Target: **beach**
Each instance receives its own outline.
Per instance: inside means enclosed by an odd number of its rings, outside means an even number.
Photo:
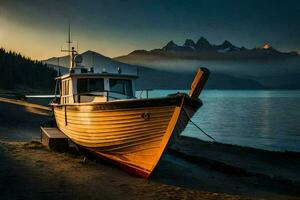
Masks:
[[[92,157],[87,158],[81,154],[69,152],[59,153],[49,150],[38,143],[40,134],[39,127],[42,123],[51,119],[51,112],[45,103],[31,103],[24,101],[5,98],[0,98],[0,199],[141,199],[300,199],[300,171],[300,154],[293,152],[276,152],[203,141],[187,137],[181,137],[177,144],[165,153],[151,176],[148,180],[135,177],[108,163]]]

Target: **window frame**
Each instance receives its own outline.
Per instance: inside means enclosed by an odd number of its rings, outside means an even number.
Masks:
[[[133,84],[133,83],[132,79],[119,78],[119,77],[117,78],[109,78],[109,83],[108,81],[109,88],[109,92],[118,94],[123,95],[129,97],[134,97]],[[111,80],[114,80],[123,81],[123,89],[124,93],[120,92],[121,91],[116,91],[112,90],[111,84]],[[128,82],[130,85],[130,89],[131,93],[130,94],[126,94],[126,86],[125,81],[129,81]]]
[[[77,87],[76,85],[77,94],[93,93],[94,92],[101,92],[105,91],[105,79],[101,77],[102,78],[96,77],[91,77],[89,78],[77,78]],[[100,90],[101,89],[97,90],[90,90],[90,79],[92,79],[97,80],[97,79],[102,81],[102,89]],[[81,80],[85,80],[86,82],[86,87],[85,91],[80,91],[79,93],[79,85],[82,85],[79,83]]]

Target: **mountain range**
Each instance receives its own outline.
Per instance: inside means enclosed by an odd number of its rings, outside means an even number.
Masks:
[[[172,41],[168,42],[166,45],[161,48],[154,49],[149,51],[145,50],[136,50],[126,55],[114,58],[117,60],[123,62],[135,64],[139,63],[139,60],[167,59],[193,59],[213,60],[252,59],[264,59],[288,57],[292,57],[299,56],[297,52],[291,52],[285,53],[277,50],[266,43],[261,47],[249,49],[245,47],[240,47],[233,45],[230,41],[226,40],[221,44],[218,45],[212,44],[204,37],[200,37],[200,38],[196,43],[191,39],[186,39],[183,45],[179,45]]]
[[[118,68],[121,68],[123,74],[131,74],[138,75],[139,77],[136,82],[137,89],[189,89],[195,73],[196,69],[192,71],[184,72],[178,72],[167,70],[161,69],[157,69],[140,65],[134,65],[121,62],[105,56],[93,51],[87,51],[82,53],[83,61],[82,66],[93,66],[96,72],[100,73],[104,71],[113,73],[117,73]],[[265,87],[256,81],[246,78],[239,78],[232,76],[228,74],[213,72],[207,84],[206,88],[215,89],[262,89]],[[69,56],[63,56],[61,57],[54,57],[41,61],[44,63],[53,68],[57,70],[60,69],[61,73],[67,73],[69,64]]]
[[[210,43],[205,37],[202,37],[196,42],[190,39],[185,40],[184,45],[179,45],[171,41],[161,48],[154,49],[149,51],[145,50],[135,50],[127,55],[114,58],[115,60],[130,64],[146,66],[154,69],[163,70],[181,73],[194,72],[200,66],[204,66],[210,69],[212,75],[207,87],[219,89],[262,89],[300,89],[300,55],[296,52],[281,52],[272,47],[269,43],[264,43],[261,47],[253,48],[239,47],[226,40],[221,44],[217,45]],[[230,81],[227,76],[236,78],[234,81]]]

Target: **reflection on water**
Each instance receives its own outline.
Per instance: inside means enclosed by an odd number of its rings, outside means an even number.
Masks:
[[[285,151],[283,150],[296,151],[300,151],[300,91],[249,91],[245,90],[239,91],[237,90],[233,91],[205,90],[201,96],[201,98],[204,103],[203,107],[197,112],[193,118],[194,122],[220,142],[240,145],[272,150]],[[199,138],[205,140],[211,140],[197,130],[190,122],[183,133],[183,135]],[[168,90],[150,91],[150,97],[159,96],[177,92]]]

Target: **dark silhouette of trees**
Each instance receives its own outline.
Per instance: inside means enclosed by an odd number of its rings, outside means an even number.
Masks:
[[[26,87],[34,89],[48,91],[52,91],[54,87],[54,79],[58,73],[54,69],[50,68],[45,64],[39,61],[35,61],[25,57],[18,53],[10,51],[8,52],[4,49],[0,47],[0,88],[5,89],[14,90],[17,86]]]

